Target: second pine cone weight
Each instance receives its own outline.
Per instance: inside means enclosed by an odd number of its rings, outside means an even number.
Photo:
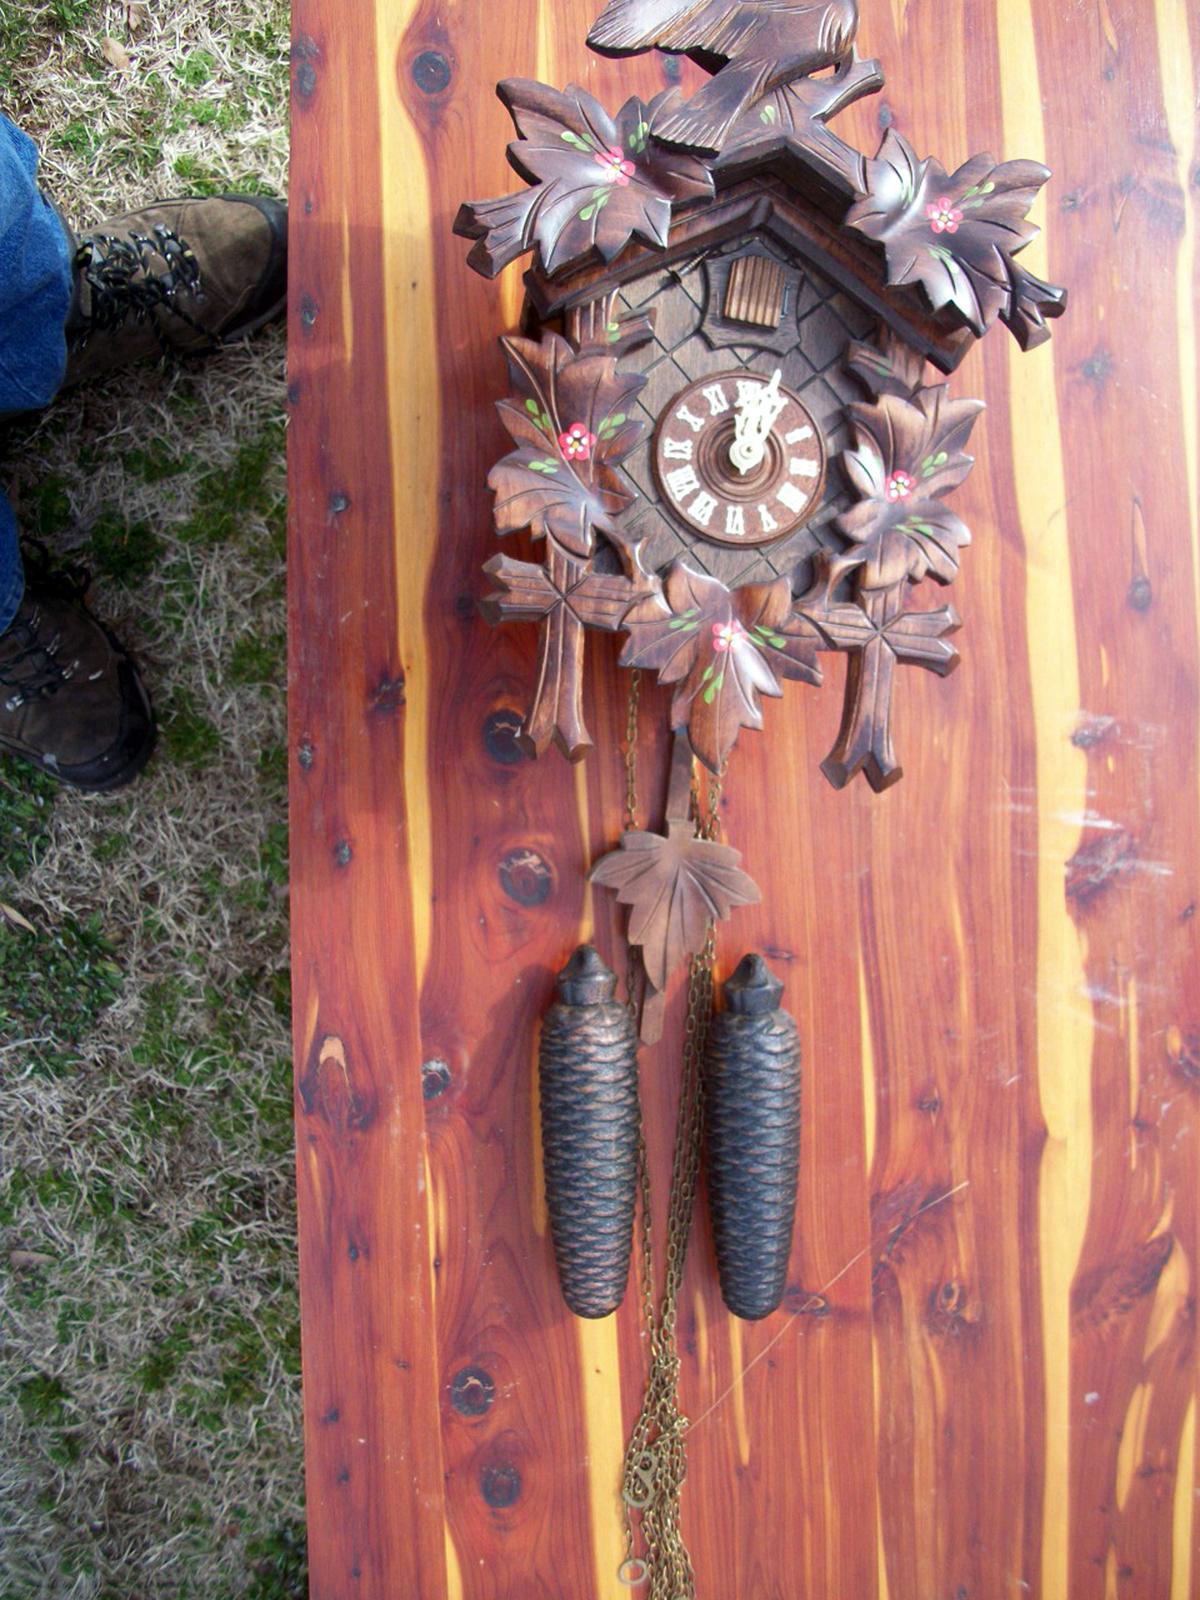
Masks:
[[[629,1270],[636,1193],[639,1122],[636,1026],[628,1007],[614,999],[616,980],[592,946],[581,946],[558,976],[558,999],[543,1019],[540,1049],[540,1095],[545,1188],[561,1288],[569,1308],[580,1317],[601,1318],[616,1309],[624,1295]]]
[[[747,954],[724,986],[726,1010],[712,1019],[705,1054],[705,1119],[707,1131],[708,1190],[722,1292],[727,1307],[737,1316],[754,1321],[777,1308],[785,1287],[795,1213],[799,1159],[801,1073],[798,1035],[793,1019],[778,1007],[783,987],[759,955]]]

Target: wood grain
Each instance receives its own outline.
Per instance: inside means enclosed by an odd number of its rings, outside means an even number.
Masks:
[[[935,1600],[1196,1600],[1195,1288],[1200,1232],[1200,1001],[1196,949],[1200,598],[1200,385],[1196,340],[1200,19],[1184,0],[969,0],[961,9],[863,0],[858,48],[885,64],[889,86],[838,119],[837,130],[871,154],[885,122],[950,168],[978,149],[1049,165],[1031,266],[1072,290],[1050,344],[1026,355],[997,331],[951,381],[989,404],[971,442],[978,465],[955,502],[975,534],[956,587],[963,664],[951,679],[898,673],[894,719],[907,776],[884,794],[829,788],[818,767],[838,732],[840,667],[764,709],[765,733],[741,740],[726,786],[725,831],[765,893],[721,933],[721,976],[755,948],[783,978],[805,1052],[805,1107],[796,1234],[782,1309],[743,1326],[722,1307],[703,1206],[682,1297],[683,1407],[693,1420],[683,1516],[704,1599]],[[291,512],[292,853],[300,1230],[312,1593],[316,1600],[613,1600],[621,1554],[616,1486],[623,1435],[638,1406],[643,1358],[635,1305],[585,1327],[561,1306],[546,1222],[534,1090],[535,1023],[567,954],[586,937],[621,971],[618,909],[584,884],[585,867],[615,843],[623,805],[624,680],[616,640],[593,633],[582,713],[596,748],[581,765],[525,759],[514,738],[537,661],[534,629],[489,629],[476,614],[494,544],[486,473],[505,447],[492,402],[508,391],[497,336],[519,324],[520,274],[477,278],[450,226],[462,199],[505,191],[508,118],[491,90],[499,76],[579,83],[609,108],[671,86],[664,57],[604,62],[582,44],[600,8],[582,0],[370,0],[297,0],[294,10]],[[680,993],[670,991],[663,1045],[642,1052],[642,1090],[661,1214],[679,1067]],[[669,695],[645,686],[642,821],[657,817],[667,774]]]

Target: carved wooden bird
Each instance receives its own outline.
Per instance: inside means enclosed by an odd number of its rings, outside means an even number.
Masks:
[[[734,122],[757,101],[799,77],[842,63],[851,52],[858,21],[857,0],[610,0],[588,37],[588,44],[602,54],[621,56],[653,48],[685,53],[715,76],[682,105],[665,107],[653,130],[656,137],[668,143],[718,151]]]

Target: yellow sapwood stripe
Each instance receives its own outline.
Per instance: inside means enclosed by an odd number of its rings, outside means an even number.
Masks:
[[[579,1320],[579,1348],[588,1457],[588,1474],[596,1596],[603,1597],[619,1592],[616,1574],[626,1554],[619,1491],[619,1477],[625,1447],[621,1391],[617,1316],[590,1321]],[[560,79],[556,12],[562,8],[552,0],[538,0],[537,75],[540,81],[556,84]],[[598,782],[594,756],[575,768],[575,797],[579,836],[585,849],[590,836],[589,781]],[[594,911],[593,889],[585,884],[579,938],[592,937]]]
[[[394,70],[403,37],[418,8],[417,0],[396,0],[375,10],[381,189],[379,196],[388,407],[396,572],[405,576],[397,591],[397,650],[405,678],[405,764],[395,781],[403,787],[411,890],[408,905],[394,908],[398,922],[410,918],[418,993],[426,975],[431,933],[432,840],[427,758],[429,675],[422,607],[439,531],[438,482],[440,399],[436,318],[428,313],[436,298],[431,203],[421,140],[399,97]],[[463,1589],[460,1565],[448,1524],[444,1535],[447,1600],[461,1600]],[[428,1236],[429,1305],[436,1307],[437,1285],[433,1268],[434,1232]]]
[[[1192,164],[1197,132],[1196,115],[1197,87],[1193,72],[1189,33],[1190,0],[1154,0],[1163,101],[1175,155],[1177,181],[1181,190],[1184,228],[1177,259],[1176,284],[1177,337],[1175,343],[1180,358],[1180,413],[1184,445],[1196,604],[1200,616],[1200,406],[1200,373],[1197,366],[1196,261],[1195,205],[1192,196]]]
[[[1176,263],[1176,342],[1180,366],[1180,412],[1188,490],[1188,512],[1191,541],[1195,612],[1200,620],[1200,429],[1200,371],[1197,364],[1196,267],[1196,228],[1191,179],[1196,132],[1195,113],[1197,86],[1192,68],[1189,28],[1189,0],[1154,0],[1163,100],[1175,155],[1177,180],[1183,197],[1184,228]],[[1195,1443],[1196,1403],[1193,1395],[1182,1430],[1175,1480],[1170,1600],[1191,1600],[1196,1540],[1196,1466]]]
[[[556,84],[560,82],[561,73],[558,46],[557,15],[562,9],[561,0],[539,0],[538,6],[537,41],[537,78],[541,83]]]
[[[1078,818],[1086,810],[1086,759],[1068,738],[1080,708],[1063,453],[1050,345],[1026,355],[1010,345],[1009,380],[1016,494],[1025,547],[1027,625],[1035,732],[1038,818],[1037,893],[1037,1035],[1039,1092],[1047,1133],[1039,1184],[1039,1237],[1046,1400],[1042,1562],[1042,1600],[1067,1600],[1070,1581],[1070,1292],[1087,1224],[1092,1160],[1091,1089],[1091,1015],[1079,998],[1085,990],[1084,942],[1066,910],[1063,868],[1078,843]],[[1030,0],[998,0],[999,72],[1005,146],[1031,159],[1045,158],[1041,94]]]
[[[1132,1484],[1135,1470],[1143,1461],[1145,1454],[1145,1443],[1154,1391],[1151,1383],[1140,1383],[1135,1387],[1121,1426],[1116,1475],[1115,1496],[1118,1511],[1124,1510]]]
[[[619,1591],[616,1575],[626,1555],[619,1482],[625,1447],[617,1316],[593,1320],[579,1319],[580,1363],[588,1459],[588,1477],[596,1595],[602,1598]],[[599,782],[597,761],[605,757],[592,754],[574,767],[574,789],[578,835],[586,854],[590,837],[589,783]],[[538,11],[538,76],[544,82],[558,81],[554,55],[554,9],[543,0]],[[578,939],[594,938],[594,890],[585,878]],[[539,1181],[538,1193],[544,1219],[544,1187]],[[537,1157],[540,1166],[540,1125]]]
[[[392,485],[395,521],[393,533],[397,572],[404,576],[397,598],[397,646],[405,677],[405,770],[395,778],[403,782],[411,885],[410,909],[418,990],[424,983],[429,956],[431,933],[432,836],[428,755],[429,665],[423,627],[424,599],[441,526],[438,490],[440,451],[440,393],[436,315],[430,314],[437,301],[432,209],[423,145],[396,87],[395,64],[407,29],[419,8],[416,0],[394,0],[375,9],[381,174],[380,215]]]
[[[735,1378],[731,1393],[733,1404],[737,1446],[739,1459],[743,1467],[750,1465],[751,1443],[745,1395],[745,1375],[747,1368],[743,1335],[744,1325],[740,1318],[728,1316],[727,1323],[732,1368]]]
[[[589,1493],[593,1552],[596,1573],[595,1594],[602,1599],[619,1591],[616,1575],[625,1555],[619,1483],[625,1446],[621,1400],[617,1315],[596,1319],[576,1319],[587,1447]]]
[[[1188,1406],[1181,1435],[1179,1453],[1176,1469],[1173,1508],[1173,1544],[1170,1600],[1193,1600],[1192,1581],[1194,1550],[1193,1528],[1196,1493],[1195,1444],[1196,1403],[1194,1397]]]
[[[448,1522],[444,1526],[444,1542],[446,1561],[447,1600],[463,1600],[463,1583],[460,1565]]]
[[[1195,207],[1192,201],[1192,171],[1196,134],[1196,84],[1190,38],[1190,0],[1155,0],[1155,17],[1163,101],[1175,155],[1176,176],[1182,198],[1183,230],[1176,262],[1176,314],[1180,377],[1179,410],[1183,438],[1196,615],[1200,618],[1200,374],[1197,359],[1196,268],[1197,264]],[[1190,1600],[1196,1535],[1195,1397],[1184,1418],[1175,1482],[1171,1600]],[[1180,1266],[1190,1280],[1190,1263],[1181,1259]]]

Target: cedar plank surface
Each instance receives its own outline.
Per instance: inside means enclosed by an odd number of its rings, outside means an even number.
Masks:
[[[1111,1600],[1197,1598],[1195,1285],[1200,1214],[1200,995],[1196,963],[1200,405],[1196,343],[1200,19],[1184,0],[970,0],[963,7],[862,0],[859,51],[882,59],[889,85],[835,124],[871,152],[886,121],[952,167],[973,151],[1045,160],[1055,175],[1034,214],[1047,230],[1027,259],[1072,294],[1050,345],[1026,356],[999,330],[954,375],[952,393],[987,399],[958,508],[975,533],[956,592],[963,666],[949,679],[898,672],[895,738],[907,775],[888,792],[832,791],[818,770],[838,731],[841,667],[828,655],[823,690],[792,684],[732,759],[723,822],[765,898],[721,928],[718,975],[758,947],[783,979],[804,1049],[802,1161],[796,1238],[784,1307],[761,1324],[740,1324],[723,1310],[702,1208],[681,1300],[682,1404],[693,1423],[683,1515],[702,1600]],[[490,283],[470,272],[450,226],[460,201],[511,189],[499,76],[581,83],[610,107],[667,83],[663,57],[605,62],[583,46],[599,0],[507,0],[502,4],[295,0],[292,188],[290,666],[296,1099],[311,1589],[314,1600],[615,1600],[621,1547],[615,1484],[644,1362],[634,1291],[613,1319],[578,1323],[559,1299],[540,1185],[534,1082],[536,1024],[563,959],[587,935],[622,972],[619,913],[582,878],[621,828],[625,687],[614,638],[590,635],[584,714],[597,746],[581,766],[511,759],[537,649],[532,627],[487,628],[475,611],[495,542],[485,475],[506,446],[492,403],[507,391],[497,337],[520,317],[520,267]],[[675,989],[662,1043],[640,1056],[658,1222],[664,1217],[683,1004]],[[664,692],[643,685],[642,819],[661,807],[668,751]]]

